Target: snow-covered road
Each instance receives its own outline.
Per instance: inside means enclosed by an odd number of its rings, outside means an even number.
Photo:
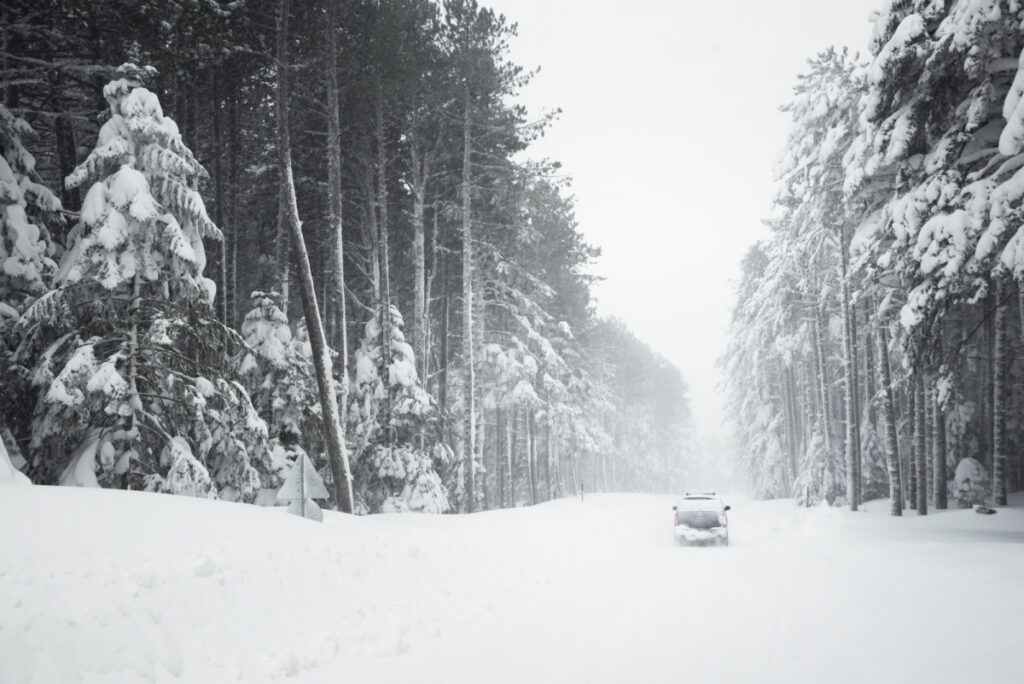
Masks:
[[[671,539],[672,498],[640,495],[596,495],[523,509],[464,516],[382,516],[355,518],[328,514],[324,525],[249,506],[136,493],[33,487],[2,487],[0,499],[0,683],[191,681],[411,682],[910,682],[1015,681],[1024,631],[1024,510],[1019,505],[991,517],[960,510],[894,520],[885,516],[885,502],[870,503],[866,513],[796,508],[790,501],[758,502],[732,500],[730,548],[678,548]]]

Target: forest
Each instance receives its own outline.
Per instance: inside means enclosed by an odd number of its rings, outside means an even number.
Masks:
[[[330,507],[347,512],[463,512],[535,503],[592,490],[673,491],[681,486],[693,448],[687,386],[679,370],[634,336],[621,321],[597,316],[593,300],[595,246],[587,244],[575,219],[571,183],[554,160],[530,158],[530,145],[557,121],[557,108],[533,118],[516,98],[534,74],[507,55],[516,24],[472,0],[178,0],[3,0],[0,104],[0,433],[12,464],[33,482],[153,491],[270,504],[292,462],[307,454],[328,484]],[[1004,316],[967,342],[975,354],[990,337],[1005,357],[1009,323]],[[980,316],[967,306],[946,324],[949,349]],[[766,397],[781,365],[757,363]],[[1001,73],[987,85],[990,100],[1003,89]],[[978,417],[1002,414],[999,403],[978,408]]]
[[[824,501],[856,510],[865,500],[889,497],[891,515],[991,502],[1005,507],[1008,492],[1024,488],[1024,368],[1020,363],[1024,341],[1024,168],[1024,10],[1019,3],[984,0],[939,3],[913,0],[884,2],[874,15],[868,55],[830,48],[809,60],[784,111],[792,118],[791,134],[777,166],[775,205],[767,221],[770,236],[751,247],[743,260],[727,350],[720,360],[740,460],[760,497],[793,496],[807,505]]]

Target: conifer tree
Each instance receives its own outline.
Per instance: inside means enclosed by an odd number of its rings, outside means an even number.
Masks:
[[[363,339],[354,356],[355,369],[350,417],[352,438],[357,442],[353,467],[356,497],[361,509],[370,512],[390,512],[413,511],[441,513],[449,509],[448,493],[434,467],[435,460],[445,463],[451,459],[446,446],[438,443],[420,445],[419,436],[425,432],[425,425],[436,419],[436,408],[430,396],[420,385],[414,351],[404,337],[404,321],[396,308],[390,310],[390,365],[383,366],[384,353],[378,316],[371,317],[365,325]],[[389,416],[383,412],[385,393],[393,393]]]
[[[41,481],[111,486],[252,500],[267,469],[266,428],[236,377],[242,342],[216,319],[212,307],[215,285],[202,274],[206,261],[202,238],[220,239],[220,232],[208,217],[201,196],[192,188],[204,171],[182,141],[175,122],[164,116],[157,96],[139,84],[150,73],[127,64],[103,90],[111,111],[91,155],[66,179],[69,187],[88,186],[80,221],[70,233],[71,243],[57,273],[58,288],[38,299],[21,318],[33,346],[41,350],[32,377],[41,392],[32,431],[33,470]]]

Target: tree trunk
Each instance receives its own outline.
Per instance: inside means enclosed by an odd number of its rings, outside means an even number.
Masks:
[[[990,473],[995,471],[994,457],[995,451],[993,443],[996,423],[994,405],[995,401],[996,367],[995,360],[996,356],[995,341],[996,335],[995,326],[995,320],[999,315],[997,310],[995,316],[985,315],[984,324],[986,335],[987,351],[986,376],[981,386],[985,389],[981,393],[981,424],[985,428],[979,431],[984,442],[981,449],[985,459],[984,464]],[[991,311],[994,304],[998,306],[998,295],[990,294],[984,301],[983,316],[985,311]],[[996,290],[999,283],[994,283]]]
[[[927,488],[930,500],[934,500],[934,458],[936,451],[935,410],[936,393],[933,382],[935,377],[930,374],[921,378],[925,386],[926,410],[926,435],[927,443],[925,465],[926,480],[928,484]]]
[[[938,392],[935,392],[935,402],[933,412],[934,418],[933,423],[934,433],[933,442],[934,446],[933,459],[933,483],[935,507],[938,511],[948,508],[947,493],[947,470],[946,466],[947,456],[946,432],[944,407],[939,400]]]
[[[325,23],[327,46],[326,62],[327,66],[328,131],[327,148],[328,172],[329,219],[333,238],[331,253],[333,279],[330,284],[333,295],[333,307],[335,322],[335,345],[341,359],[340,380],[340,404],[341,408],[340,433],[341,449],[346,450],[345,432],[346,428],[345,419],[348,403],[348,360],[347,309],[345,284],[343,225],[343,209],[340,113],[336,42],[333,11],[333,6],[328,2],[328,12]]]
[[[143,405],[138,390],[138,368],[137,361],[139,354],[139,309],[141,300],[140,277],[137,273],[132,280],[132,297],[129,308],[130,327],[128,341],[128,352],[129,360],[127,405],[131,407],[128,417],[127,432],[138,431],[139,411]],[[122,478],[122,488],[128,489],[132,463],[129,460],[128,469]]]
[[[926,450],[926,408],[927,394],[925,390],[924,378],[920,376],[915,380],[916,393],[915,406],[915,433],[917,514],[926,515],[928,511],[927,496],[928,488],[926,466],[927,455]]]
[[[526,439],[525,452],[527,467],[529,493],[529,503],[531,506],[536,504],[536,483],[535,460],[535,451],[533,423],[533,410],[529,407],[525,409],[524,419]]]
[[[447,429],[449,424],[447,395],[448,389],[448,372],[450,357],[449,335],[450,329],[450,304],[451,296],[449,292],[450,280],[449,276],[448,259],[446,255],[444,263],[444,274],[443,281],[445,293],[442,300],[442,308],[440,320],[438,384],[438,397],[439,411],[442,417],[441,433],[444,441],[451,442],[447,434]]]
[[[503,463],[505,459],[504,448],[504,443],[506,435],[506,430],[503,425],[501,409],[499,405],[495,410],[496,418],[495,445],[495,492],[496,506],[503,509],[505,505],[504,487],[505,481],[505,469]]]
[[[885,446],[889,480],[890,512],[892,516],[901,516],[903,509],[903,499],[901,469],[899,454],[895,406],[888,349],[888,333],[884,321],[878,321],[877,336],[881,391],[882,410],[885,422]]]
[[[552,432],[550,407],[547,415],[546,424],[547,428],[546,432],[544,461],[545,465],[544,472],[545,492],[545,500],[551,500],[555,497],[553,496],[552,473]]]
[[[1008,384],[1007,341],[1007,333],[1009,298],[1007,276],[999,273],[996,277],[996,306],[994,326],[993,361],[993,433],[992,437],[993,459],[993,470],[992,496],[995,506],[1007,506],[1007,440],[1006,429],[1008,408],[1007,393]]]
[[[228,275],[228,284],[229,292],[225,294],[229,301],[228,305],[229,323],[233,328],[238,326],[238,307],[237,258],[239,231],[239,197],[240,191],[238,154],[239,146],[238,129],[240,124],[238,114],[238,95],[236,87],[232,92],[229,105],[230,124],[229,137],[229,185],[231,189],[230,230],[225,233],[225,240],[230,243]]]
[[[332,369],[332,364],[321,321],[309,259],[302,233],[292,172],[290,140],[288,121],[289,76],[288,55],[288,25],[290,0],[281,0],[277,37],[278,76],[276,104],[279,168],[282,185],[281,196],[285,203],[284,214],[295,249],[301,296],[312,352],[319,393],[327,447],[339,511],[351,513],[353,498],[349,463],[342,439],[342,431]]]
[[[843,391],[844,395],[846,432],[845,445],[845,458],[847,473],[846,491],[849,508],[852,512],[858,509],[860,490],[860,476],[859,472],[860,446],[857,393],[856,362],[854,354],[854,331],[849,291],[847,262],[848,258],[848,249],[845,237],[840,230],[838,237],[841,245],[840,272],[841,291],[840,296],[840,305],[843,323],[844,371]]]
[[[413,213],[413,253],[414,275],[412,342],[421,368],[420,372],[425,381],[427,373],[426,324],[426,270],[425,225],[424,219],[427,176],[429,172],[430,152],[421,153],[416,140],[411,140],[410,148],[412,167]]]
[[[879,390],[876,385],[875,352],[871,337],[870,303],[865,308],[865,316],[863,324],[864,338],[864,372],[866,396],[864,404],[866,405],[866,415],[870,428],[878,433],[878,413],[875,400]]]
[[[56,137],[56,149],[60,176],[61,180],[71,174],[75,167],[77,153],[74,127],[70,117],[65,114],[61,114],[57,117],[54,125]],[[63,209],[74,210],[81,206],[80,188],[67,188],[61,182],[61,197]],[[8,32],[4,31],[5,40]]]
[[[782,378],[784,411],[787,427],[787,459],[786,463],[789,472],[787,488],[791,491],[787,492],[792,494],[793,482],[797,475],[797,460],[796,455],[799,450],[799,431],[797,409],[794,395],[795,391],[791,366],[783,366],[781,374]]]
[[[277,222],[276,247],[276,265],[277,289],[280,295],[281,307],[287,317],[289,309],[290,261],[291,238],[289,230],[287,212],[288,200],[285,194],[286,181],[283,177],[284,170],[279,168],[280,179],[279,206]]]
[[[907,384],[907,428],[910,438],[912,452],[907,464],[908,500],[908,508],[916,509],[917,501],[917,463],[919,459],[918,445],[916,437],[917,414],[916,401],[916,383],[911,377]]]
[[[810,410],[805,423],[804,440],[805,450],[812,436],[814,426],[817,422],[817,418],[821,415],[820,400],[816,378],[817,374],[816,351],[816,346],[812,352],[812,361],[805,362],[802,366],[803,375],[804,403]]]
[[[430,362],[433,337],[429,323],[431,314],[431,301],[433,290],[433,284],[437,276],[439,264],[438,243],[438,234],[439,230],[437,205],[435,201],[432,212],[433,226],[430,242],[430,250],[431,262],[425,286],[422,336],[423,354],[422,364],[423,370],[423,380],[426,387],[430,376]]]
[[[514,404],[510,410],[511,414],[509,424],[508,467],[509,503],[511,507],[515,507],[517,504],[515,484],[515,460],[518,443],[518,430],[517,432],[519,410]]]
[[[819,396],[819,404],[822,434],[826,450],[831,461],[832,453],[831,432],[830,427],[831,411],[826,370],[824,342],[820,319],[820,314],[816,311],[813,323],[815,343],[817,371],[817,385]]]
[[[816,354],[817,374],[817,387],[820,398],[819,402],[821,427],[827,460],[832,478],[832,482],[827,483],[826,497],[836,488],[837,469],[833,451],[831,429],[832,413],[827,378],[827,371],[824,338],[820,312],[816,307],[813,322]]]
[[[218,290],[217,294],[220,301],[219,311],[221,320],[225,325],[229,325],[228,312],[228,269],[229,241],[228,237],[229,229],[224,225],[225,207],[224,176],[222,158],[222,117],[221,106],[216,85],[218,71],[213,71],[211,87],[213,160],[214,174],[214,221],[223,234],[220,246],[218,277]]]
[[[392,362],[391,311],[390,287],[388,218],[387,207],[386,159],[384,133],[384,120],[383,87],[378,74],[376,98],[377,130],[377,204],[379,213],[378,238],[380,273],[380,321],[382,340],[382,358],[383,372],[381,376],[385,389],[383,417],[388,450],[394,447],[396,437],[392,419],[393,394],[394,390],[390,380],[390,370]]]
[[[473,355],[473,289],[472,285],[473,271],[471,206],[471,184],[472,180],[471,167],[471,104],[469,87],[467,83],[464,89],[464,141],[461,191],[462,197],[462,251],[463,271],[462,275],[463,295],[463,360],[465,380],[463,389],[464,395],[464,435],[466,446],[465,486],[467,497],[467,510],[473,513],[475,506],[474,490],[475,480],[474,464],[475,454],[475,430],[476,426],[475,405],[475,373]]]
[[[380,238],[377,217],[376,202],[375,172],[377,160],[367,161],[362,181],[365,198],[365,210],[366,214],[365,233],[369,243],[370,274],[373,296],[373,305],[379,307],[382,297],[380,253]]]

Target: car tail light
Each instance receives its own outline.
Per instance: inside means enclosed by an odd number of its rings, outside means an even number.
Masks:
[[[677,524],[678,524],[678,512],[674,514],[674,523]]]
[[[727,516],[725,512],[720,513],[720,523],[723,525],[727,524]]]

